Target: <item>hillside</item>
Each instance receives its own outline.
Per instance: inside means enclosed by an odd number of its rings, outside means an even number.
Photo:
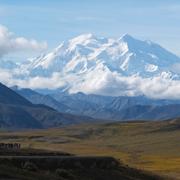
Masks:
[[[0,103],[7,104],[15,105],[19,105],[32,106],[32,103],[31,103],[27,100],[21,96],[17,93],[16,93],[12,90],[8,88],[4,85],[1,82],[0,84]]]
[[[60,112],[68,112],[70,108],[67,106],[56,100],[52,97],[49,95],[44,95],[42,94],[27,88],[20,88],[16,86],[15,86],[11,88],[13,90],[25,98],[29,101],[34,104],[43,104],[59,111]]]
[[[60,113],[53,109],[47,106],[43,105],[35,105],[30,102],[12,90],[2,84],[0,84],[0,127],[3,128],[15,129],[32,128],[41,128],[54,127],[67,125],[71,124],[75,124],[83,121],[91,121],[92,119],[87,117],[75,116],[64,113]]]
[[[119,162],[115,159],[110,157],[80,156],[69,156],[62,154],[58,156],[53,155],[47,156],[22,156],[6,157],[0,156],[0,178],[3,178],[3,180],[15,179],[28,180],[41,180],[39,179],[48,180],[110,180],[108,179],[117,180],[137,180],[135,179],[142,180],[164,180],[161,177],[148,172],[146,172],[129,167]],[[51,152],[47,153],[51,155]]]

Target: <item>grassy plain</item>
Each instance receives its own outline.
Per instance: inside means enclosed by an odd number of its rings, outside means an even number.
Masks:
[[[61,151],[79,155],[86,155],[111,156],[118,159],[129,166],[144,170],[149,171],[175,179],[180,179],[180,120],[170,120],[172,121],[152,122],[128,122],[122,123],[118,122],[114,123],[105,123],[85,124],[68,127],[54,129],[40,130],[32,130],[17,132],[0,131],[0,141],[7,142],[20,142],[24,148],[34,148],[50,150]]]

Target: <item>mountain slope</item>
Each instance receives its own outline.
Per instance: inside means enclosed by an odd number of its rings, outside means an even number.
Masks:
[[[20,129],[23,128],[41,128],[43,127],[41,123],[34,117],[33,118],[32,114],[25,110],[24,107],[17,106],[11,105],[7,105],[0,103],[0,128]]]
[[[34,104],[42,104],[53,108],[54,109],[58,110],[60,112],[68,112],[69,108],[69,107],[57,101],[49,95],[44,95],[30,89],[26,88],[19,88],[15,86],[15,87],[10,88],[12,89],[19,94],[25,98],[29,101]]]
[[[60,113],[49,107],[44,105],[35,105],[31,103],[27,100],[12,90],[8,88],[2,84],[0,84],[0,127],[3,128],[40,128],[55,127],[64,125],[73,124],[86,121],[87,120],[92,120],[91,118],[85,117],[75,116],[63,113]]]
[[[29,101],[25,99],[17,93],[16,93],[10,89],[8,88],[4,85],[0,83],[0,103],[9,104],[17,105],[21,105],[32,106],[32,105]]]

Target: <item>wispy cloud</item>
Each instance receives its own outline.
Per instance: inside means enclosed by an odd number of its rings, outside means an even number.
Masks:
[[[15,35],[15,34],[8,30],[8,28],[2,25],[0,25],[0,56],[1,56],[14,52],[35,51],[39,51],[39,52],[46,49],[47,47],[47,43],[45,42],[39,42],[34,39],[28,39],[24,37],[19,37]]]

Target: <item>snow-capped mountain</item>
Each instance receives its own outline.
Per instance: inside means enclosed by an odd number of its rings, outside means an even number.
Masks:
[[[97,37],[91,34],[84,34],[62,43],[56,48],[50,52],[31,59],[22,64],[17,68],[14,69],[13,74],[10,78],[9,82],[15,79],[15,83],[11,83],[11,85],[17,85],[21,87],[26,87],[34,89],[58,89],[72,93],[83,92],[87,94],[96,94],[114,96],[129,95],[127,96],[144,95],[155,98],[180,98],[179,90],[174,94],[175,89],[180,89],[180,58],[172,53],[163,48],[159,45],[150,41],[144,41],[136,39],[127,34],[117,39]]]
[[[157,44],[150,41],[144,41],[138,40],[134,38],[127,34],[118,39],[98,38],[91,34],[84,34],[61,44],[51,52],[36,58],[35,58],[28,64],[22,67],[29,75],[34,76],[51,76],[55,72],[60,72],[64,74],[74,73],[81,74],[99,70],[102,69],[105,71],[117,72],[127,76],[137,74],[143,77],[150,77],[158,74],[164,72],[173,72],[173,65],[180,63],[180,58],[173,54],[169,52]]]

